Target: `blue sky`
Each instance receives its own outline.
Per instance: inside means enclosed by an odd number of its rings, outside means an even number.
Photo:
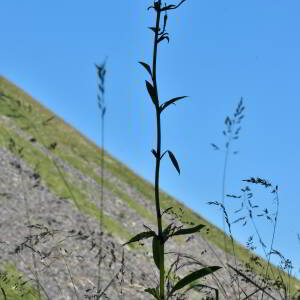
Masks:
[[[222,146],[226,143],[222,133],[225,117],[233,113],[241,96],[244,98],[245,112],[239,139],[233,143],[232,149],[240,152],[229,157],[226,185],[226,192],[231,194],[238,193],[244,184],[241,180],[252,176],[264,178],[279,186],[279,220],[274,247],[292,260],[296,273],[300,267],[300,244],[296,236],[300,231],[300,202],[298,193],[300,162],[299,156],[300,64],[299,16],[300,2],[291,0],[284,3],[280,1],[207,1],[187,0],[180,8],[169,12],[167,30],[170,35],[170,43],[162,42],[159,47],[157,76],[160,99],[165,101],[178,96],[189,95],[186,99],[167,109],[162,116],[162,148],[172,150],[180,164],[181,172],[180,177],[166,156],[162,163],[161,174],[161,188],[215,224],[222,228],[221,212],[217,207],[207,205],[207,201],[221,201],[222,176],[224,160],[224,153],[213,151],[210,142]],[[22,1],[1,1],[0,8],[1,12],[0,27],[1,45],[0,56],[1,74],[21,87],[96,143],[100,143],[100,116],[96,103],[97,81],[94,63],[101,63],[107,55],[106,95],[105,148],[113,155],[149,181],[154,182],[154,159],[150,151],[155,145],[156,133],[154,108],[145,88],[145,79],[150,80],[147,74],[137,61],[152,62],[153,33],[146,28],[154,25],[155,15],[153,10],[146,11],[153,1],[84,1]],[[254,196],[253,202],[270,210],[275,208],[272,195],[263,188],[253,188]],[[254,227],[237,225],[232,228],[235,238],[244,244]],[[270,223],[257,221],[263,239],[269,247],[272,233]],[[226,206],[231,213],[240,206],[237,200],[227,198]],[[258,253],[262,254],[259,244],[257,239]],[[232,221],[236,218],[230,214]]]

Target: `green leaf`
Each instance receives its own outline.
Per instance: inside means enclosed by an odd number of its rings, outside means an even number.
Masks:
[[[4,296],[4,300],[7,300],[6,294],[4,289],[1,287],[0,286],[3,296]]]
[[[168,150],[168,153],[171,160],[178,173],[180,174],[180,170],[179,165],[173,153],[172,152]]]
[[[132,238],[127,242],[121,245],[123,246],[127,244],[139,241],[156,235],[154,231],[145,231],[147,232],[142,232],[138,234]]]
[[[211,144],[214,149],[215,150],[219,150],[219,147],[213,143],[211,143]]]
[[[152,244],[153,258],[156,265],[159,270],[160,268],[160,254],[163,250],[163,248],[161,244],[157,235],[156,234],[153,238]]]
[[[166,6],[160,10],[163,11],[173,9],[175,9],[179,7],[182,3],[186,1],[187,0],[183,0],[177,5],[170,5]]]
[[[204,284],[196,284],[192,285],[185,290],[184,293],[186,293],[190,290],[196,288],[207,288],[217,290],[217,289],[211,287]]]
[[[167,151],[166,151],[161,155],[160,159],[162,159],[165,154]]]
[[[151,77],[152,79],[152,74],[151,67],[147,64],[143,62],[140,61],[139,63],[147,70]]]
[[[156,99],[155,91],[153,86],[146,80],[145,79],[147,89],[150,96],[154,105],[156,106],[158,103],[158,101]]]
[[[177,97],[167,101],[160,106],[160,112],[162,112],[165,108],[171,104],[174,104],[175,106],[175,102],[181,99],[188,97],[189,96],[179,96],[181,97]]]
[[[200,224],[196,226],[191,228],[181,229],[180,229],[172,234],[172,236],[178,235],[182,235],[191,234],[195,233],[199,231],[206,226],[202,224]]]
[[[157,157],[157,153],[153,148],[151,151],[152,153],[155,157],[156,159]]]
[[[160,37],[157,42],[158,43],[165,39],[167,39],[167,40],[169,44],[169,37],[165,35],[164,35]]]
[[[150,294],[156,298],[154,299],[158,299],[159,300],[159,294],[158,289],[152,288],[148,288],[144,290],[146,292]]]
[[[161,9],[161,11],[170,10],[168,9],[173,9],[177,6],[175,5],[169,5]]]
[[[170,294],[173,294],[175,291],[180,289],[184,287],[194,281],[207,275],[211,274],[221,268],[222,267],[216,266],[212,266],[210,267],[206,267],[191,273],[183,278],[177,282],[171,291]]]
[[[163,235],[163,239],[165,243],[170,236],[169,235],[169,234],[172,229],[172,227],[173,223],[169,224],[163,231],[162,233]]]
[[[156,27],[147,27],[154,32],[155,34],[156,32]],[[160,31],[160,28],[158,28],[158,31]]]
[[[163,211],[162,215],[166,213],[170,210],[174,208],[173,207],[169,207]]]

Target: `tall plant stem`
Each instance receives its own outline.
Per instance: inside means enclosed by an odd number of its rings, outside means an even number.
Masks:
[[[104,185],[104,117],[102,117],[101,120],[101,145],[102,149],[101,154],[101,185],[100,206],[100,218],[99,222],[100,236],[100,248],[98,264],[98,275],[97,288],[99,293],[100,293],[101,287],[101,269],[102,257],[103,237],[103,219],[104,199],[103,187]]]
[[[222,183],[222,193],[221,197],[222,201],[222,204],[225,208],[225,191],[226,177],[228,160],[228,156],[229,152],[230,142],[228,142],[228,146],[226,148],[225,155],[223,172]],[[225,250],[226,258],[227,261],[225,262],[228,262],[227,247],[226,239],[225,222],[225,216],[223,212],[222,216],[223,230],[223,234]]]
[[[101,154],[101,187],[100,202],[99,221],[100,239],[99,252],[98,269],[97,292],[100,293],[101,287],[101,265],[102,261],[103,237],[103,232],[104,226],[103,221],[104,199],[104,131],[105,133],[104,126],[105,123],[104,120],[106,108],[104,101],[104,83],[106,70],[105,67],[106,60],[100,65],[96,65],[97,73],[99,78],[99,82],[98,86],[100,94],[97,95],[98,101],[98,106],[100,110],[101,114],[101,145],[102,149]],[[96,299],[100,299],[99,295]]]
[[[155,108],[156,108],[157,133],[157,142],[156,157],[155,180],[155,199],[157,220],[159,241],[161,248],[159,260],[160,264],[160,299],[164,300],[164,243],[162,235],[162,217],[160,208],[159,191],[159,173],[160,169],[161,149],[161,124],[159,103],[156,76],[156,68],[158,41],[158,36],[160,20],[160,16],[161,12],[160,9],[161,5],[161,1],[158,1],[158,5],[156,22],[154,43],[153,58],[153,64],[152,66],[153,74],[152,78],[155,92],[156,104]]]
[[[226,144],[226,148],[225,155],[223,172],[222,187],[222,203],[224,210],[225,208],[225,202],[226,184],[227,172],[229,156],[230,149],[230,145],[232,141],[232,135],[233,129],[230,134],[229,138]],[[225,220],[225,216],[223,212],[223,219],[222,217],[223,225],[223,234],[225,250],[226,262],[227,265],[229,261],[228,256],[228,251],[226,239]],[[233,254],[234,256],[235,266],[237,269],[237,263],[235,249],[234,243],[231,232],[230,231],[230,235],[231,241]],[[238,292],[239,291],[240,291],[240,286],[239,277],[237,277]],[[232,276],[229,270],[228,269],[230,277],[232,278]],[[238,296],[240,300],[240,295],[239,292]],[[234,287],[233,288],[235,291]]]

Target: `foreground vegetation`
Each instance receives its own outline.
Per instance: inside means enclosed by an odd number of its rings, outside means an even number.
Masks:
[[[143,180],[122,164],[99,148],[46,109],[24,92],[2,77],[0,79],[0,115],[2,116],[0,124],[0,146],[8,149],[38,172],[45,183],[56,195],[74,202],[77,208],[89,216],[99,220],[100,229],[120,238],[135,251],[141,251],[134,243],[152,238],[153,263],[159,275],[159,281],[155,287],[144,287],[146,292],[156,299],[161,300],[188,297],[190,291],[205,287],[211,290],[210,297],[218,298],[221,292],[214,287],[208,286],[201,280],[204,276],[213,275],[217,278],[219,268],[225,269],[236,283],[234,291],[226,293],[228,299],[254,299],[260,291],[261,299],[270,299],[266,287],[277,288],[280,299],[300,299],[297,289],[299,289],[299,281],[291,275],[291,264],[279,253],[275,253],[270,244],[270,250],[281,257],[283,263],[282,267],[275,267],[270,262],[268,252],[265,260],[253,254],[254,246],[250,239],[247,248],[234,241],[231,231],[232,222],[229,220],[224,199],[225,192],[220,202],[214,201],[209,204],[221,207],[224,217],[224,226],[222,231],[159,189],[159,178],[160,162],[163,157],[169,157],[177,172],[180,173],[180,167],[173,152],[169,150],[163,152],[160,135],[160,114],[170,105],[185,98],[185,96],[174,98],[162,104],[159,100],[156,77],[156,64],[159,43],[169,41],[169,37],[166,31],[167,21],[167,12],[178,8],[186,1],[180,1],[178,5],[162,5],[161,1],[155,1],[151,8],[156,14],[156,25],[150,28],[154,34],[154,47],[152,68],[144,62],[140,62],[150,76],[151,82],[146,81],[146,87],[155,108],[157,120],[157,148],[152,150],[156,165],[155,178],[155,186]],[[256,272],[264,276],[265,280],[258,284],[252,280],[250,275],[240,272],[237,264],[232,265],[222,261],[219,266],[200,266],[198,261],[192,261],[199,269],[180,278],[175,274],[180,267],[180,256],[168,267],[165,263],[165,243],[176,236],[198,234],[236,258],[236,261],[243,262],[252,273]],[[102,200],[99,207],[89,200],[88,193],[83,187],[72,183],[73,177],[63,170],[52,156],[38,150],[37,142],[43,149],[47,149],[68,164],[91,178],[103,188],[110,191],[129,206],[137,214],[142,216],[147,223],[147,230],[133,237],[132,233],[119,222],[104,213],[105,207]],[[1,291],[3,299],[43,299],[43,288],[39,285],[38,272],[33,271],[35,280],[31,285],[14,275],[16,271],[9,265],[3,265],[0,280]],[[116,177],[134,188],[150,202],[155,194],[156,216],[134,201],[120,188],[106,179],[103,172],[99,175],[92,166],[102,166],[101,170],[107,170]],[[226,133],[229,138],[225,145],[225,154],[224,181],[226,177],[226,166],[231,142],[239,133],[238,127],[234,128],[234,125],[239,125],[243,117],[244,106],[241,99],[233,116],[226,118]],[[251,194],[250,185],[254,184],[268,187],[279,203],[278,188],[264,179],[250,177],[245,181],[248,185],[242,188],[242,195],[228,195],[242,200],[246,207]],[[253,295],[245,295],[240,288],[240,283],[244,279],[257,288]],[[95,298],[100,299],[113,283],[109,282],[104,284],[98,284]],[[180,225],[162,219],[168,214],[173,213]],[[24,131],[28,135],[33,137],[30,141],[15,130],[14,126]],[[254,221],[246,215],[241,217],[239,221]],[[274,234],[277,224],[277,214],[274,220]],[[224,235],[226,225],[229,230],[229,235]],[[99,270],[101,270],[101,255],[99,255]],[[33,252],[33,260],[40,259]],[[178,216],[178,211],[184,211],[184,215]],[[150,229],[155,223],[157,231]],[[30,242],[30,247],[35,250],[35,245]],[[209,234],[203,229],[209,227]],[[219,147],[213,144],[215,149],[219,151]],[[100,240],[99,249],[103,247]],[[28,290],[21,289],[24,285]],[[271,217],[266,212],[265,217]],[[99,271],[98,279],[102,276]],[[183,239],[176,240],[183,243]]]

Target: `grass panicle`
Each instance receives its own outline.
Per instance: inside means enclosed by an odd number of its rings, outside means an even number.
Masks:
[[[266,208],[260,210],[259,205],[253,203],[254,194],[249,186],[247,185],[241,189],[241,194],[226,194],[225,186],[228,166],[229,154],[237,154],[238,150],[230,151],[232,142],[239,138],[241,127],[240,123],[244,117],[244,113],[245,107],[243,103],[242,97],[235,111],[233,117],[226,116],[225,123],[226,128],[222,132],[226,139],[224,154],[225,155],[223,173],[221,202],[215,201],[208,202],[209,205],[215,205],[221,207],[223,218],[224,246],[226,243],[226,233],[225,222],[230,236],[232,250],[231,252],[234,256],[235,260],[235,266],[228,264],[228,255],[226,255],[226,265],[224,266],[229,275],[237,284],[237,291],[232,285],[235,299],[247,299],[251,297],[256,297],[262,299],[266,298],[277,299],[269,293],[267,289],[276,288],[279,298],[284,300],[293,299],[298,299],[300,291],[291,291],[290,280],[292,276],[291,271],[292,268],[291,261],[287,259],[278,251],[273,249],[274,242],[277,226],[279,207],[278,185],[273,186],[268,180],[258,177],[251,177],[241,181],[251,184],[255,184],[270,189],[270,193],[274,196],[273,201],[276,205],[275,213],[272,213]],[[266,263],[258,256],[254,254],[254,250],[257,248],[254,244],[254,235],[249,236],[246,247],[250,252],[249,261],[245,263],[246,269],[238,269],[235,247],[232,230],[232,225],[242,223],[242,226],[246,226],[249,221],[252,225],[265,256]],[[266,246],[255,222],[255,217],[263,218],[273,225],[272,234],[269,253]],[[230,223],[228,208],[225,202],[225,197],[241,200],[240,207],[234,210],[234,215],[244,212],[246,213],[238,217]],[[242,297],[243,292],[239,281],[245,281],[256,287],[256,290],[249,295]],[[279,272],[272,267],[270,263],[271,255],[278,255],[281,259],[281,264],[279,267]],[[263,274],[258,285],[251,277],[256,273]],[[222,150],[218,145],[211,143],[213,149],[217,151]],[[226,245],[225,247],[226,253],[230,252]],[[261,297],[257,295],[261,291]],[[285,275],[281,275],[283,270]],[[251,275],[246,274],[248,271]],[[233,271],[235,276],[231,272]]]
[[[100,189],[101,189],[100,193],[99,225],[100,236],[99,247],[98,273],[97,278],[98,276],[97,283],[97,292],[100,293],[101,289],[101,267],[103,256],[102,252],[103,246],[103,236],[102,232],[104,231],[103,226],[103,222],[104,200],[104,151],[104,140],[105,136],[104,135],[105,115],[106,111],[105,98],[105,87],[104,87],[106,71],[106,60],[100,65],[95,64],[96,68],[98,77],[98,86],[99,92],[97,96],[98,103],[98,107],[100,111],[101,115],[101,149],[102,147],[101,156],[101,184]],[[100,296],[96,299],[100,299]]]

